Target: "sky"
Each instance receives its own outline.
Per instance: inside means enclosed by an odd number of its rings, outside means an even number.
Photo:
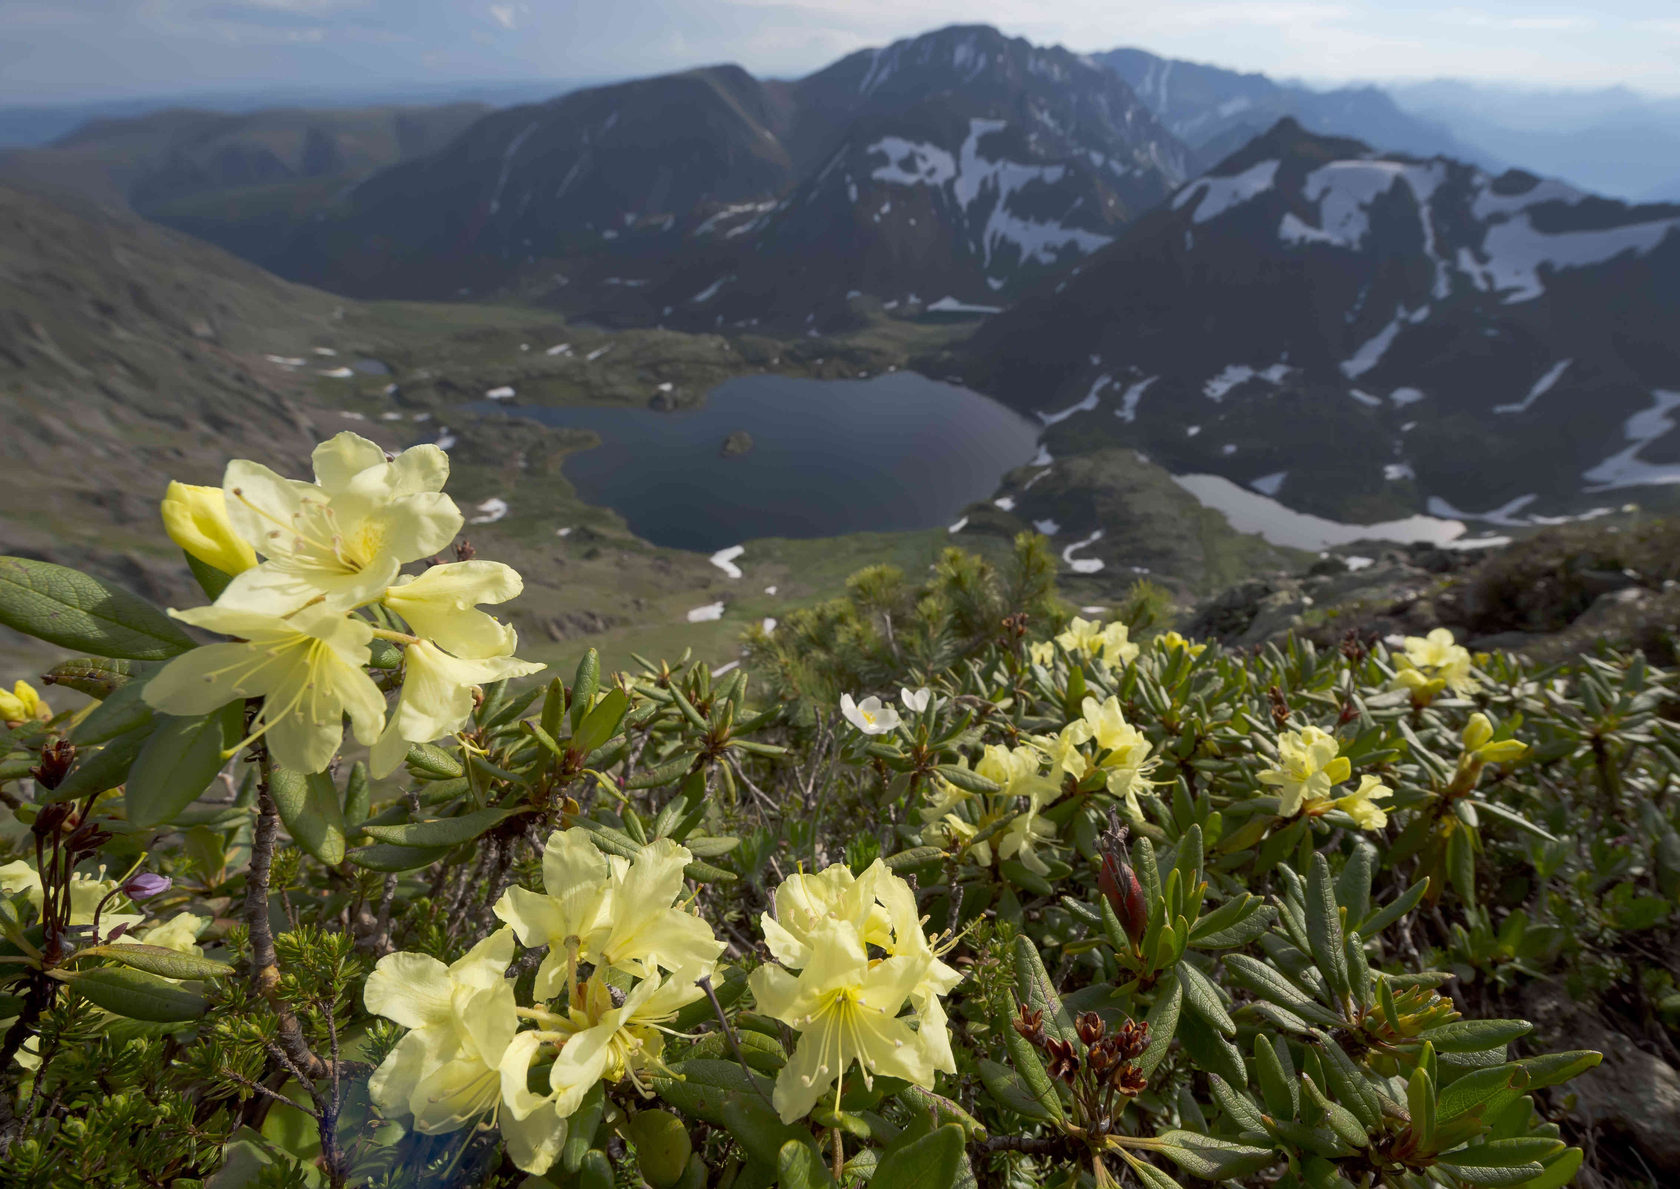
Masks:
[[[990,23],[1010,34],[1086,52],[1129,45],[1172,56],[1322,83],[1451,77],[1545,87],[1624,87],[1680,95],[1680,2],[1671,0],[935,0],[0,0],[0,104],[48,104],[138,96],[283,89],[337,93],[426,88],[462,82],[609,79],[734,60],[760,76],[790,77],[809,72],[850,51],[954,23]]]

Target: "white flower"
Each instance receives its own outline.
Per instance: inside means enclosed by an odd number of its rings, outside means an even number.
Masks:
[[[911,712],[919,714],[925,712],[929,704],[931,696],[931,690],[925,686],[913,691],[907,687],[901,687],[901,699],[903,703]]]
[[[848,693],[841,696],[841,710],[844,717],[861,732],[867,735],[877,736],[889,733],[901,726],[901,720],[896,710],[882,703],[878,697],[871,695],[858,704]]]

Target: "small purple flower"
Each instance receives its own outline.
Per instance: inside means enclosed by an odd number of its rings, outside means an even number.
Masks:
[[[124,885],[122,891],[130,900],[138,901],[164,893],[172,887],[171,877],[149,872],[143,872],[136,875]]]

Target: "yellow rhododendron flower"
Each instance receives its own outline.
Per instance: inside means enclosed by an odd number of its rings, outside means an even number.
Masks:
[[[29,721],[49,722],[52,717],[51,709],[30,684],[20,679],[16,681],[11,692],[0,689],[0,723],[11,729]]]
[[[1054,642],[1050,641],[1030,643],[1028,650],[1031,663],[1048,668],[1053,664],[1056,655]]]
[[[1100,704],[1092,697],[1086,697],[1082,704],[1082,714],[1097,752],[1097,767],[1105,773],[1107,788],[1111,795],[1124,798],[1129,816],[1141,820],[1142,810],[1136,798],[1139,787],[1149,785],[1148,776],[1159,764],[1159,758],[1151,755],[1153,744],[1136,727],[1126,721],[1117,697],[1112,695]]]
[[[1393,790],[1371,775],[1363,775],[1358,787],[1354,793],[1338,798],[1333,803],[1335,807],[1347,813],[1362,830],[1378,830],[1387,825],[1387,812],[1375,802],[1391,797]]]
[[[161,516],[167,534],[174,543],[190,556],[228,575],[236,575],[257,565],[257,557],[251,543],[237,533],[228,517],[225,493],[221,488],[170,482],[161,505]]]
[[[364,1001],[369,1011],[411,1029],[372,1075],[368,1087],[374,1103],[385,1113],[412,1115],[415,1129],[428,1135],[454,1131],[497,1107],[502,1091],[501,1062],[518,1025],[512,981],[503,977],[513,958],[513,931],[504,927],[483,940],[451,966],[424,954],[399,952],[382,957],[364,984]]]
[[[1158,636],[1157,640],[1161,648],[1168,650],[1185,650],[1193,657],[1198,656],[1206,650],[1207,645],[1203,643],[1193,643],[1176,631],[1167,631]]]
[[[1454,642],[1452,632],[1445,628],[1436,628],[1423,637],[1405,637],[1403,644],[1404,654],[1396,658],[1396,684],[1411,691],[1416,702],[1425,705],[1444,689],[1463,695],[1474,692],[1480,684],[1471,669],[1472,659],[1468,650]]]
[[[833,1085],[839,1098],[846,1070],[856,1061],[867,1086],[878,1076],[897,1077],[929,1089],[934,1082],[933,1056],[912,1025],[914,1018],[901,1015],[930,961],[926,956],[900,955],[871,960],[856,926],[845,920],[824,920],[810,937],[810,960],[798,974],[772,964],[753,970],[748,981],[759,1010],[796,1030],[800,1040],[775,1081],[772,1102],[784,1122],[791,1123],[807,1114]]]
[[[1260,772],[1258,778],[1262,783],[1278,788],[1279,805],[1278,816],[1288,818],[1300,812],[1306,802],[1326,800],[1333,786],[1347,780],[1351,774],[1351,762],[1339,754],[1339,741],[1317,727],[1309,726],[1299,731],[1284,732],[1278,739],[1279,766]]]
[[[1054,638],[1068,653],[1090,658],[1099,658],[1111,668],[1132,662],[1138,654],[1139,646],[1129,640],[1129,631],[1125,623],[1113,622],[1105,626],[1099,621],[1089,621],[1076,616],[1064,632]]]
[[[615,1083],[627,1078],[645,1092],[644,1076],[664,1070],[662,1057],[665,1027],[677,1010],[703,996],[695,981],[711,970],[711,966],[661,978],[642,979],[615,1005],[612,988],[598,972],[582,989],[577,1004],[560,1013],[531,1008],[522,1013],[539,1022],[537,1030],[517,1033],[504,1054],[501,1067],[503,1110],[498,1123],[516,1166],[538,1176],[550,1168],[567,1136],[567,1119],[576,1112],[587,1092],[602,1079]],[[539,1095],[528,1088],[532,1062],[547,1049],[554,1055],[547,1072],[548,1093]]]
[[[1093,730],[1091,724],[1082,718],[1066,725],[1056,736],[1034,736],[1032,742],[1048,758],[1053,774],[1069,774],[1076,780],[1083,779],[1089,767],[1088,760],[1080,748],[1093,738]]]
[[[205,715],[237,698],[265,697],[256,734],[265,734],[271,754],[280,765],[304,774],[324,771],[342,744],[344,715],[349,714],[355,738],[368,745],[378,740],[386,708],[383,695],[365,671],[373,631],[367,623],[318,606],[303,609],[286,618],[218,605],[169,614],[197,627],[239,638],[237,642],[201,646],[172,659],[144,688],[142,697],[153,708],[175,715]]]
[[[542,663],[525,662],[509,656],[495,656],[482,659],[462,659],[445,652],[427,639],[406,646],[404,657],[404,679],[399,699],[391,710],[385,731],[370,750],[370,768],[375,777],[387,776],[403,763],[410,743],[424,743],[458,731],[469,721],[475,708],[473,689],[486,683],[531,674],[546,668]]]
[[[1483,713],[1477,712],[1471,715],[1462,733],[1461,737],[1465,752],[1484,763],[1498,763],[1519,758],[1528,751],[1528,745],[1514,739],[1494,740],[1495,728],[1490,719]]]
[[[1039,817],[1044,802],[1036,792],[1029,797],[1027,808],[1016,813],[998,841],[998,857],[1003,860],[1016,859],[1028,869],[1041,876],[1049,871],[1048,863],[1037,853],[1037,845],[1054,839],[1057,827]]]
[[[415,633],[460,658],[479,659],[506,656],[514,651],[518,640],[514,628],[477,609],[479,604],[499,604],[517,597],[523,590],[522,578],[512,567],[496,562],[475,560],[434,565],[418,576],[404,576],[384,592],[381,603],[403,619]]]
[[[495,914],[514,928],[522,944],[531,947],[549,945],[550,951],[537,971],[536,994],[543,999],[555,997],[566,987],[581,962],[604,965],[647,978],[659,970],[704,969],[714,963],[724,947],[701,917],[672,905],[683,893],[683,871],[693,854],[666,838],[643,847],[635,860],[603,856],[589,840],[589,832],[580,827],[552,834],[545,848],[543,864],[545,895],[511,887],[494,906]]]
[[[376,444],[347,431],[315,448],[316,484],[286,479],[258,463],[240,459],[230,463],[224,477],[228,516],[235,530],[267,560],[235,577],[219,600],[222,604],[283,615],[321,599],[332,610],[347,610],[379,599],[397,578],[400,565],[435,555],[457,535],[464,521],[454,501],[440,492],[448,474],[447,456],[435,445],[414,446],[389,462]]]

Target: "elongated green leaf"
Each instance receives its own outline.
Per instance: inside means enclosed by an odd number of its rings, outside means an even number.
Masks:
[[[1230,1180],[1255,1173],[1273,1163],[1277,1159],[1275,1151],[1182,1130],[1169,1130],[1156,1137],[1160,1143],[1159,1150],[1186,1171],[1205,1180],[1214,1181]]]
[[[58,787],[46,794],[46,801],[74,800],[123,784],[152,731],[149,720],[127,733],[112,739],[96,751],[85,753]]]
[[[1049,1036],[1075,1043],[1079,1043],[1071,1020],[1043,964],[1036,945],[1025,934],[1016,936],[1012,948],[1015,970],[1016,993],[1019,1001],[1029,1009],[1042,1012],[1044,1029]]]
[[[1235,1036],[1236,1026],[1226,1010],[1215,986],[1202,971],[1189,961],[1180,961],[1175,968],[1183,985],[1187,1002],[1193,1011],[1205,1021],[1227,1036]]]
[[[1261,1031],[1255,1036],[1252,1064],[1268,1112],[1278,1120],[1292,1120],[1297,1117],[1299,1109],[1299,1088],[1294,1079],[1293,1069],[1284,1065],[1288,1058],[1287,1042],[1281,1038],[1274,1040]]]
[[[396,873],[422,869],[444,858],[453,848],[448,846],[438,847],[411,847],[387,844],[378,844],[347,851],[347,858],[351,863],[368,870]]]
[[[167,615],[140,597],[81,572],[48,562],[0,555],[0,623],[31,636],[68,648],[105,657],[145,660],[165,660],[193,648],[193,642]]]
[[[1167,1173],[1147,1162],[1140,1160],[1124,1148],[1120,1148],[1120,1153],[1128,1165],[1148,1189],[1180,1189],[1178,1182]]]
[[[73,729],[72,740],[80,747],[103,743],[147,725],[152,721],[155,713],[143,700],[144,681],[132,679],[108,695]]]
[[[465,770],[460,761],[448,752],[434,745],[417,743],[410,745],[405,761],[409,767],[427,775],[446,778],[462,777]]]
[[[911,848],[886,857],[883,861],[889,870],[896,872],[907,871],[940,861],[946,853],[936,847],[923,847]]]
[[[1244,944],[1265,932],[1276,918],[1276,909],[1266,904],[1258,897],[1243,893],[1223,904],[1197,921],[1191,932],[1190,945],[1195,948],[1208,949],[1228,948]]]
[[[623,690],[615,688],[607,693],[583,719],[581,726],[576,730],[570,742],[572,748],[586,755],[600,748],[616,733],[629,705],[628,698]]]
[[[981,1080],[987,1091],[1002,1105],[1029,1119],[1048,1121],[1053,1116],[1028,1088],[1019,1075],[1012,1068],[982,1057],[978,1064]]]
[[[1532,1031],[1532,1025],[1525,1021],[1510,1019],[1458,1020],[1428,1029],[1419,1034],[1419,1039],[1431,1042],[1438,1052],[1465,1053],[1504,1048],[1509,1042]]]
[[[200,956],[148,944],[120,942],[115,944],[97,946],[78,952],[77,958],[103,957],[112,959],[132,968],[173,980],[192,980],[223,977],[233,973],[233,967]]]
[[[1345,952],[1345,943],[1334,887],[1327,862],[1322,854],[1315,853],[1308,876],[1305,897],[1306,926],[1312,955],[1338,1005],[1351,999],[1351,987]]]
[[[1324,1027],[1336,1027],[1343,1023],[1341,1018],[1309,997],[1282,974],[1267,964],[1244,954],[1226,954],[1223,961],[1233,980],[1265,1000]]]
[[[1428,889],[1429,882],[1427,878],[1417,881],[1395,900],[1372,914],[1359,924],[1357,931],[1367,939],[1375,937],[1379,932],[1411,911],[1422,899]]]
[[[574,734],[580,730],[582,722],[598,690],[600,670],[599,653],[590,647],[581,659],[575,673],[571,698],[571,726]]]
[[[964,1137],[962,1127],[948,1123],[909,1143],[890,1145],[882,1154],[878,1170],[870,1182],[871,1189],[954,1189],[963,1163]]]
[[[208,1001],[202,996],[178,984],[140,970],[122,967],[100,967],[79,972],[69,981],[69,985],[96,1005],[121,1016],[142,1021],[172,1023],[196,1019],[208,1009]]]
[[[276,767],[272,772],[270,791],[281,819],[292,838],[309,854],[329,867],[335,867],[344,861],[346,848],[346,828],[338,791],[330,775],[325,772],[307,775]]]
[[[154,728],[132,764],[125,789],[125,805],[129,821],[139,827],[154,827],[169,823],[199,797],[221,769],[224,749],[238,742],[243,718],[243,702],[233,702],[210,714],[196,717],[157,716]]]
[[[1146,1075],[1152,1073],[1168,1053],[1170,1045],[1177,1032],[1184,999],[1183,986],[1176,975],[1177,966],[1168,970],[1157,985],[1155,1001],[1146,1018],[1149,1030],[1150,1043],[1134,1064]]]
[[[363,832],[379,841],[406,847],[450,847],[473,839],[517,813],[524,812],[522,808],[487,808],[452,817],[389,825],[366,825]]]
[[[142,666],[131,660],[101,657],[82,657],[61,662],[47,671],[43,676],[45,683],[73,689],[99,700],[104,700],[130,683]]]

